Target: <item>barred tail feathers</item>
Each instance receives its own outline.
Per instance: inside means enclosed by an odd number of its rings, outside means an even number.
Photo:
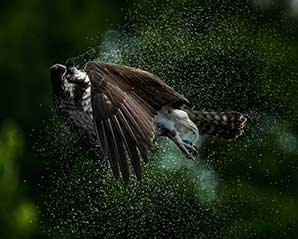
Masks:
[[[201,135],[212,136],[220,137],[226,139],[232,139],[237,138],[242,135],[247,120],[245,116],[240,113],[236,112],[208,112],[192,111],[188,113],[190,118],[197,126]]]

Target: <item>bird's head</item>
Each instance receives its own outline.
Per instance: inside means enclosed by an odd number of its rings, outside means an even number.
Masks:
[[[66,61],[65,65],[60,64],[56,64],[51,67],[50,70],[51,81],[53,86],[60,86],[62,85],[67,81],[71,82],[75,74],[77,69],[76,68],[73,60],[70,59]]]
[[[63,88],[64,82],[63,75],[64,75],[66,71],[66,67],[64,65],[58,64],[54,64],[50,69],[50,76],[52,87],[53,93],[57,95],[62,95],[64,90]]]
[[[68,81],[71,81],[75,73],[75,64],[73,60],[72,59],[68,59],[70,60],[67,60],[65,64],[66,70],[63,76],[64,79]]]
[[[75,65],[75,63],[72,59],[70,59],[65,62],[66,70],[63,76],[61,77],[64,79],[69,83],[75,83],[75,84],[79,83],[84,82],[84,81],[86,77],[86,73],[82,71],[77,69]]]

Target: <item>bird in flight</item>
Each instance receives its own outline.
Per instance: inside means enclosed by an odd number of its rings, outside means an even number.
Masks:
[[[189,103],[186,98],[178,93],[158,77],[146,71],[126,66],[104,63],[93,61],[87,63],[84,70],[77,69],[73,60],[68,60],[65,65],[57,64],[53,65],[50,70],[50,76],[55,110],[62,122],[78,133],[79,137],[83,143],[92,154],[95,159],[99,159],[103,157],[109,161],[114,176],[117,180],[122,176],[124,182],[128,183],[130,175],[128,160],[130,161],[137,179],[141,179],[141,159],[148,163],[149,157],[149,150],[153,143],[155,138],[163,136],[172,140],[188,159],[194,159],[197,152],[196,144],[200,135],[220,137],[227,139],[237,138],[242,134],[247,120],[240,112],[203,112],[183,108]],[[185,135],[194,134],[194,141],[186,139]]]

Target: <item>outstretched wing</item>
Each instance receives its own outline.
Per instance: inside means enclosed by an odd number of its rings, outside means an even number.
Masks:
[[[127,155],[130,159],[136,175],[140,180],[141,174],[140,157],[146,162],[148,161],[148,152],[149,148],[152,144],[154,136],[154,109],[147,103],[143,99],[128,91],[125,91],[116,85],[112,84],[106,79],[106,75],[98,71],[87,64],[86,71],[91,82],[91,89],[92,107],[94,122],[97,134],[104,156],[108,158],[115,178],[119,178],[121,174],[126,183],[129,179],[129,171]]]
[[[86,66],[87,71],[92,71],[96,72],[101,75],[104,80],[118,87],[123,91],[143,100],[144,101],[156,110],[160,110],[163,106],[168,105],[175,107],[179,107],[188,102],[188,100],[177,92],[158,77],[148,72],[138,69],[130,67],[112,64],[103,63],[95,62],[89,62]]]

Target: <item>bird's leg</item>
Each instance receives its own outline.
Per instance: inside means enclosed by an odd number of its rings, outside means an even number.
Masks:
[[[188,144],[184,142],[183,141],[179,135],[176,130],[171,130],[162,126],[158,125],[159,132],[160,136],[164,136],[167,137],[175,143],[178,147],[185,155],[188,159],[195,160],[193,153],[194,152],[196,152],[196,150]]]
[[[185,143],[177,133],[176,136],[174,138],[170,138],[178,147],[185,155],[188,159],[195,160],[194,156],[195,156],[197,152],[193,147],[188,144]]]

